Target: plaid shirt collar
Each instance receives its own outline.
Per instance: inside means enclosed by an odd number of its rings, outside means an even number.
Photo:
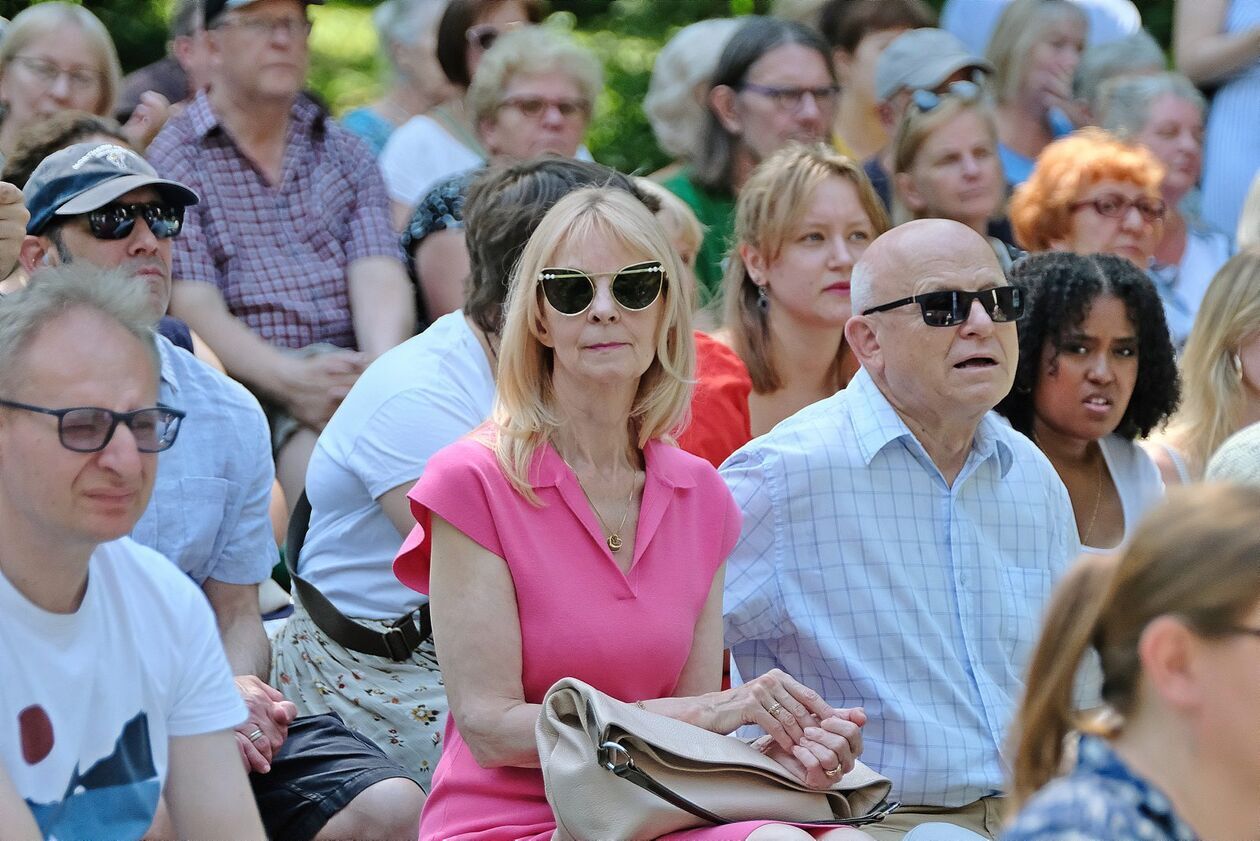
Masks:
[[[212,107],[207,92],[203,90],[198,92],[186,109],[198,139],[204,141],[209,135],[217,130],[226,131]],[[328,117],[327,110],[304,91],[296,97],[290,110],[290,114],[294,127],[300,132],[322,129],[324,120]]]

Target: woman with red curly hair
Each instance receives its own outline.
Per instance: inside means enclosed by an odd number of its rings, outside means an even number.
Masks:
[[[1127,258],[1143,270],[1148,269],[1161,235],[1166,206],[1159,193],[1165,167],[1142,146],[1124,142],[1099,129],[1084,129],[1048,145],[1040,155],[1030,178],[1016,189],[1010,204],[1010,216],[1017,243],[1030,252],[1065,251],[1082,254],[1105,253]]]

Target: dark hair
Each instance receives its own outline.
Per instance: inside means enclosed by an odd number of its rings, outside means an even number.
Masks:
[[[820,10],[819,29],[830,47],[842,49],[849,54],[855,52],[862,39],[871,33],[895,29],[912,29],[938,26],[936,13],[922,0],[831,0]]]
[[[556,202],[574,190],[589,186],[613,187],[631,193],[655,214],[659,208],[659,201],[639,190],[630,178],[615,170],[596,163],[552,156],[487,170],[470,185],[464,206],[465,238],[470,260],[469,288],[464,311],[485,333],[497,333],[501,329],[504,302],[511,282],[512,272],[525,246],[546,213]]]
[[[1018,323],[1019,357],[1013,389],[995,408],[1020,432],[1031,435],[1035,413],[1033,395],[1040,373],[1043,348],[1051,342],[1057,354],[1070,333],[1086,319],[1095,299],[1103,295],[1113,295],[1124,303],[1127,315],[1137,330],[1139,372],[1136,385],[1116,432],[1130,441],[1139,435],[1145,437],[1176,409],[1180,395],[1178,370],[1161,300],[1149,277],[1126,258],[1103,254],[1081,255],[1064,252],[1048,252],[1031,255],[1016,262],[1009,273],[1010,281],[1024,291],[1024,316]]]
[[[748,69],[767,53],[781,46],[795,44],[814,50],[821,56],[829,74],[834,82],[834,70],[827,45],[817,33],[800,23],[771,17],[751,16],[735,32],[721,54],[709,87],[727,86],[737,90],[743,85]],[[707,107],[699,147],[692,166],[695,180],[706,187],[716,190],[729,191],[737,140],[722,125],[712,108]]]
[[[469,45],[466,34],[476,21],[496,5],[507,0],[450,0],[438,24],[436,32],[436,54],[439,65],[449,81],[464,90],[472,83],[467,68],[467,53]],[[519,0],[525,8],[527,19],[534,24],[540,23],[544,17],[542,0]]]
[[[14,152],[5,162],[0,179],[23,189],[32,173],[44,159],[55,152],[85,140],[92,135],[104,134],[130,149],[130,142],[122,132],[119,123],[111,118],[94,115],[84,111],[66,110],[31,125],[19,134]]]

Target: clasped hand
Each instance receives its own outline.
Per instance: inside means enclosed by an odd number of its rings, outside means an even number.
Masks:
[[[753,743],[755,747],[779,763],[810,788],[827,789],[852,769],[862,749],[861,729],[867,720],[862,708],[843,709],[833,708],[817,693],[781,670],[775,669],[755,679],[714,696],[710,729],[727,734],[746,724],[756,724],[768,734]]]

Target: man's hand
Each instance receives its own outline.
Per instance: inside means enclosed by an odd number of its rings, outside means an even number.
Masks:
[[[165,96],[154,91],[146,91],[141,95],[138,103],[127,122],[122,126],[122,131],[134,149],[142,153],[154,139],[171,115],[171,105]]]
[[[25,236],[29,213],[23,203],[23,196],[21,190],[12,184],[0,181],[0,280],[7,278],[13,271],[17,264],[19,251]]]
[[[363,354],[341,348],[307,355],[294,354],[287,360],[283,374],[284,390],[284,402],[289,411],[298,422],[317,431],[322,429],[367,365],[369,359]]]
[[[272,758],[287,736],[287,727],[297,715],[296,705],[284,699],[280,692],[253,675],[239,675],[234,678],[237,688],[246,704],[249,714],[247,720],[235,728],[236,741],[247,772],[267,773],[270,769]]]

